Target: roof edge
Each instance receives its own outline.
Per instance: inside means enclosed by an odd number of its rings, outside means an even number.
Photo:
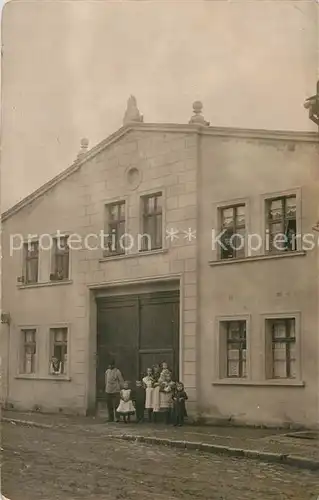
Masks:
[[[46,193],[60,182],[79,170],[82,165],[132,130],[141,131],[168,132],[173,133],[195,133],[203,135],[252,139],[307,142],[319,144],[319,136],[317,132],[282,131],[278,130],[250,129],[227,127],[220,127],[204,126],[189,124],[132,123],[122,127],[92,148],[80,158],[75,160],[71,165],[17,203],[1,214],[1,221],[3,222],[21,210]]]

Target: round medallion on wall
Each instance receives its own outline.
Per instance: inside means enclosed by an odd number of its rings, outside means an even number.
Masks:
[[[139,170],[135,167],[132,167],[127,171],[126,176],[127,182],[130,189],[135,189],[140,185],[141,179],[141,174]]]

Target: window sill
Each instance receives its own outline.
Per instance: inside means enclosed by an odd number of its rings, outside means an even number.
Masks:
[[[294,251],[290,252],[272,254],[268,254],[252,256],[243,258],[225,259],[223,260],[209,261],[209,265],[212,267],[215,266],[219,266],[231,264],[251,262],[258,261],[271,260],[278,259],[295,257],[302,256],[306,256],[306,251]]]
[[[221,379],[213,382],[212,383],[213,386],[234,386],[269,387],[305,387],[305,381],[283,379],[281,380],[272,380],[272,379],[261,381],[256,381],[241,379]]]
[[[34,374],[30,375],[24,374],[20,374],[16,376],[15,375],[15,379],[34,380],[40,380],[47,381],[51,380],[58,381],[71,381],[71,378],[65,375],[53,375],[41,376]]]
[[[42,282],[19,285],[17,286],[19,287],[16,288],[21,289],[38,288],[54,286],[65,285],[71,284],[74,282],[71,280],[61,280],[59,281],[54,281]]]
[[[130,258],[138,258],[143,256],[147,256],[160,254],[164,254],[168,252],[168,248],[161,248],[163,249],[159,249],[147,251],[141,251],[134,253],[130,253],[118,255],[117,255],[106,257],[101,258],[103,259],[99,259],[99,262],[106,262],[110,261],[119,260]]]

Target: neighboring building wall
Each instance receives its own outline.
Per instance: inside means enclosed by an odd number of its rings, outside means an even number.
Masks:
[[[200,263],[199,267],[200,299],[199,311],[201,338],[201,347],[198,361],[201,371],[199,383],[200,391],[200,413],[205,417],[227,418],[243,422],[276,424],[297,423],[312,425],[318,424],[319,373],[318,342],[318,249],[267,259],[262,258],[263,250],[252,252],[250,261],[218,263],[218,253],[212,250],[212,229],[219,230],[218,211],[221,207],[242,202],[246,204],[246,229],[248,233],[264,234],[265,207],[264,198],[297,191],[297,213],[303,234],[309,233],[317,237],[312,228],[318,217],[319,176],[318,171],[319,146],[317,139],[309,140],[276,140],[265,132],[259,138],[256,132],[255,137],[204,137],[202,144],[202,171],[200,189]],[[296,380],[266,380],[265,365],[269,361],[266,354],[264,324],[266,315],[295,315],[297,319],[297,354],[299,365],[299,372]],[[226,353],[222,346],[225,340],[218,326],[218,319],[247,319],[247,380],[226,378],[221,369]]]
[[[165,239],[165,227],[181,230],[196,229],[197,205],[197,138],[190,127],[167,127],[159,130],[155,127],[142,126],[124,135],[116,134],[116,140],[90,160],[78,171],[59,184],[44,196],[8,219],[3,223],[4,263],[4,309],[11,314],[12,322],[10,328],[10,357],[9,400],[15,407],[28,408],[37,405],[44,409],[67,409],[84,412],[95,397],[94,377],[95,373],[94,343],[96,335],[92,321],[92,297],[89,290],[92,286],[132,281],[136,283],[161,277],[178,277],[181,281],[181,376],[184,380],[189,393],[191,406],[196,404],[196,302],[197,298],[196,267],[197,263],[195,239],[189,242],[183,236],[171,243]],[[162,251],[140,255],[102,260],[102,250],[89,251],[84,249],[71,252],[71,283],[53,285],[49,283],[50,259],[48,251],[41,252],[40,259],[40,284],[33,287],[20,287],[16,280],[22,273],[22,251],[16,251],[9,257],[9,234],[56,234],[57,230],[70,234],[77,233],[83,237],[91,233],[98,233],[105,228],[104,204],[124,198],[127,204],[127,231],[134,236],[139,232],[140,206],[139,195],[162,191],[164,198],[164,247]],[[70,325],[68,362],[70,379],[48,375],[49,357],[49,328],[58,324]],[[34,325],[38,328],[37,361],[37,375],[27,377],[18,375],[18,354],[20,347],[20,328]],[[140,184],[135,188],[128,183],[127,170],[133,165],[141,174]]]

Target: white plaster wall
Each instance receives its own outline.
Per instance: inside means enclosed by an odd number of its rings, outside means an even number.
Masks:
[[[45,409],[63,409],[83,412],[94,397],[94,387],[96,326],[92,320],[94,313],[89,291],[90,286],[105,283],[142,280],[177,275],[182,281],[181,293],[182,311],[182,333],[185,338],[181,351],[181,370],[188,387],[191,402],[196,403],[196,354],[195,350],[196,318],[196,245],[182,237],[171,246],[164,236],[165,251],[150,255],[139,255],[107,261],[99,261],[103,256],[102,250],[79,249],[71,252],[71,284],[49,285],[50,257],[47,250],[40,253],[40,286],[20,289],[16,278],[22,274],[22,251],[15,250],[10,257],[9,247],[10,235],[22,234],[25,239],[28,235],[55,234],[59,230],[70,234],[75,233],[83,238],[90,233],[98,234],[104,227],[104,204],[119,199],[125,199],[127,204],[127,231],[135,235],[139,231],[140,193],[163,191],[164,199],[165,226],[185,230],[191,227],[196,230],[197,191],[196,186],[197,144],[195,135],[179,132],[131,131],[83,166],[81,170],[73,174],[39,199],[4,222],[3,227],[3,280],[5,284],[3,296],[3,307],[13,317],[10,329],[10,356],[9,401],[17,407],[29,408],[36,404]],[[52,381],[48,375],[48,334],[50,326],[58,323],[70,323],[70,381]],[[16,378],[18,369],[17,360],[20,338],[20,326],[37,325],[39,329],[39,362],[38,373],[34,380]],[[131,166],[138,168],[141,174],[141,183],[137,191],[131,189],[126,180],[126,171]]]
[[[286,142],[237,139],[231,140],[212,139],[207,137],[203,141],[203,157],[201,184],[200,211],[202,238],[200,244],[200,318],[201,346],[199,363],[201,368],[200,385],[201,413],[219,418],[233,418],[242,422],[261,423],[300,423],[310,425],[318,423],[319,368],[318,357],[318,295],[317,272],[318,252],[317,247],[304,256],[209,267],[208,263],[213,257],[211,237],[216,203],[242,198],[249,199],[249,213],[247,217],[250,233],[262,234],[263,206],[261,198],[264,194],[301,188],[302,233],[313,233],[312,227],[317,217],[318,183],[318,144],[296,142],[294,151]],[[264,363],[263,324],[262,314],[291,313],[298,311],[301,315],[301,380],[305,382],[305,387],[264,387],[265,377]],[[251,384],[246,386],[228,386],[212,385],[217,381],[215,349],[217,335],[216,316],[250,315],[251,327],[250,336]]]

